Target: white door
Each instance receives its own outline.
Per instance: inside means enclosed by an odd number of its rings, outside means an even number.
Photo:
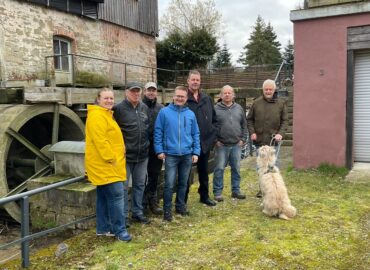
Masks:
[[[358,53],[355,56],[354,79],[354,121],[353,125],[354,131],[354,162],[370,162],[370,51],[366,52]]]

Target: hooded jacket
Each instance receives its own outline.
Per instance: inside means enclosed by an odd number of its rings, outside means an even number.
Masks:
[[[248,139],[248,137],[245,112],[242,107],[238,104],[234,102],[230,107],[226,106],[223,102],[219,102],[215,105],[215,109],[217,120],[217,125],[216,123],[217,131],[217,140],[226,145],[235,145],[241,140],[245,143]]]
[[[125,148],[123,136],[119,127],[112,115],[112,111],[109,110],[97,105],[88,105],[87,108],[88,112],[85,130],[86,135],[85,158],[85,167],[89,181],[91,181],[93,185],[103,185],[126,180],[126,171],[125,167],[126,163],[125,158]]]
[[[250,135],[256,132],[257,138],[256,145],[269,145],[271,141],[273,134],[281,134],[284,138],[288,123],[288,114],[286,104],[281,100],[277,99],[273,99],[269,101],[262,96],[254,101],[249,112],[247,116],[247,122],[248,130]]]
[[[155,122],[154,137],[154,147],[156,154],[164,153],[171,155],[180,156],[190,154],[200,156],[200,149],[199,128],[194,113],[187,107],[180,107],[170,103],[166,108],[161,109]]]
[[[187,103],[190,110],[193,111],[196,117],[200,132],[201,149],[204,154],[210,151],[214,145],[216,141],[216,136],[217,130],[215,125],[217,121],[213,103],[212,99],[206,94],[200,91],[199,94],[199,101],[197,102],[194,97],[190,90],[188,92],[188,98]]]
[[[118,124],[121,129],[125,142],[126,148],[126,158],[127,162],[140,162],[144,160],[148,157],[149,139],[149,129],[148,108],[143,102],[139,102],[135,108],[133,106],[128,100],[123,100],[122,102],[114,106],[113,110],[114,112],[114,117]]]

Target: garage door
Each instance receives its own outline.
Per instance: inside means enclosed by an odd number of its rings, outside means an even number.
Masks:
[[[370,162],[370,51],[363,53],[359,53],[355,55],[354,85],[354,160],[357,162]]]

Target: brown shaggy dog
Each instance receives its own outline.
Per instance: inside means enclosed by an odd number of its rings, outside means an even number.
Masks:
[[[258,172],[259,178],[259,182],[263,198],[262,206],[263,208],[263,213],[269,216],[276,216],[282,219],[288,220],[296,215],[296,208],[292,206],[288,195],[286,186],[278,168],[275,165],[276,157],[274,148],[266,145],[259,148],[259,153],[257,159]]]

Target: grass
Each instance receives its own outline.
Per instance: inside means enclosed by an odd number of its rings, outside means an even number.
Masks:
[[[255,170],[242,170],[242,190],[247,193],[247,200],[238,201],[230,198],[230,172],[226,172],[224,193],[225,201],[212,208],[198,203],[197,185],[192,186],[189,203],[190,217],[181,217],[176,215],[173,223],[164,223],[161,218],[152,218],[151,226],[135,225],[129,228],[134,240],[128,244],[115,241],[111,238],[97,238],[93,229],[65,241],[70,249],[65,255],[58,258],[54,257],[56,245],[36,252],[31,255],[31,269],[207,269],[357,269],[369,269],[370,261],[370,183],[354,184],[343,180],[343,170],[326,165],[315,170],[299,171],[289,169],[282,172],[293,204],[298,210],[298,215],[294,220],[286,221],[264,216],[259,207],[260,199],[254,197],[258,187]],[[20,262],[16,261],[4,266],[7,269],[19,269]]]

